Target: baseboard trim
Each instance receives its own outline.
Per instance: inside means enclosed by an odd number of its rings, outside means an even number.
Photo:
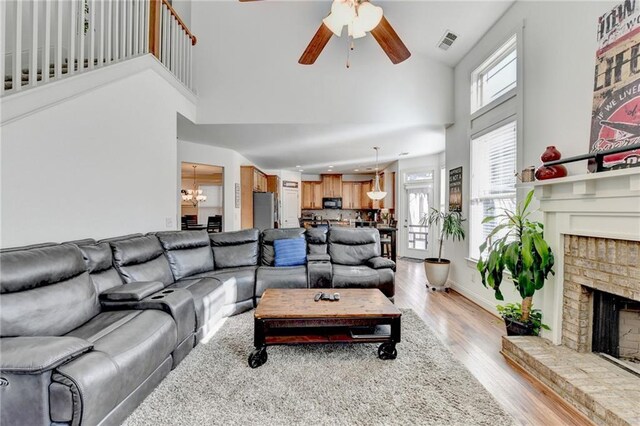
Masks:
[[[502,318],[498,314],[496,310],[495,305],[490,303],[484,299],[479,297],[475,294],[469,291],[452,280],[447,280],[447,286],[454,290],[461,295],[472,302],[493,315],[498,318]]]

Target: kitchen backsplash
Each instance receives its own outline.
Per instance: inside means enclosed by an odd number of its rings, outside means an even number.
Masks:
[[[358,211],[354,210],[327,209],[317,210],[308,210],[304,209],[303,212],[303,217],[309,217],[322,216],[322,220],[323,219],[335,220],[340,219],[340,215],[342,214],[342,219],[345,220],[352,219],[356,219]]]

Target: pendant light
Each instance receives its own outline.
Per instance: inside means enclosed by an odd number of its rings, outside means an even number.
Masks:
[[[183,201],[187,201],[191,202],[194,207],[197,207],[198,203],[201,202],[206,201],[207,196],[203,194],[203,190],[198,189],[196,177],[196,171],[197,165],[192,165],[194,172],[193,185],[193,189],[185,190],[181,190],[182,198]]]
[[[367,192],[367,196],[371,199],[375,201],[381,200],[387,196],[387,192],[381,191],[380,186],[378,168],[378,153],[379,147],[375,147],[373,148],[376,152],[375,182],[373,191]]]

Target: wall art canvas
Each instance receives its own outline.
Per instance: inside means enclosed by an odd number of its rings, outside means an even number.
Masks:
[[[449,171],[449,212],[462,212],[462,167],[457,167]]]
[[[594,90],[590,144],[590,152],[595,153],[617,148],[640,144],[640,0],[626,0],[607,11],[598,18],[597,36],[598,46],[594,77]],[[605,169],[616,169],[640,166],[640,149],[609,155],[604,158]]]

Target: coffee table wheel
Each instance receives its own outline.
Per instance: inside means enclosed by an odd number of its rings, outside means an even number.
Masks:
[[[395,343],[384,343],[379,346],[378,351],[378,355],[380,359],[385,360],[391,360],[396,359],[397,355],[397,351],[395,345]]]
[[[248,358],[248,363],[251,368],[257,368],[266,363],[268,358],[267,352],[265,347],[260,347],[262,348],[257,348],[253,350],[250,354]]]

